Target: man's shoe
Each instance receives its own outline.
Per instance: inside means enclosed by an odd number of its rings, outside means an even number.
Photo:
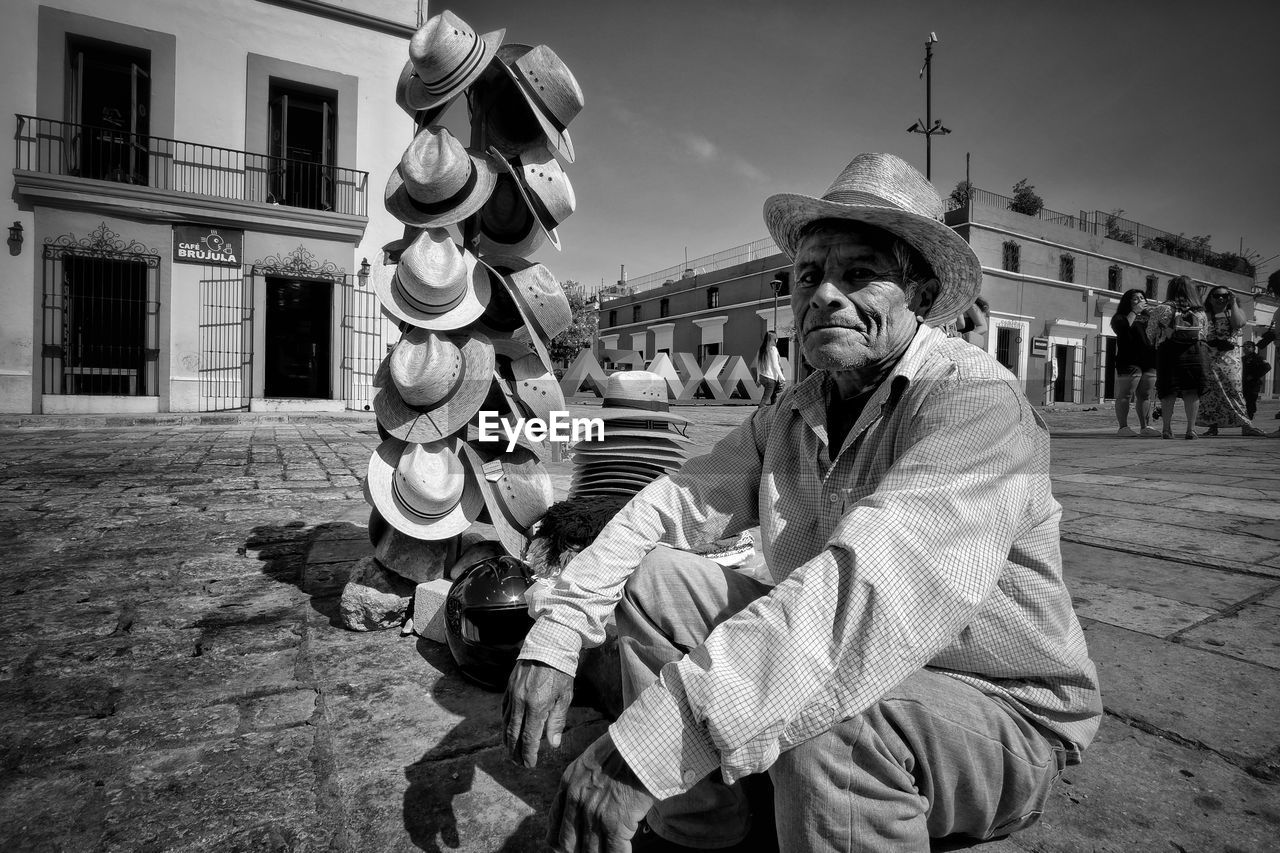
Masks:
[[[1147,427],[1143,427],[1140,433],[1140,436],[1145,437],[1155,437],[1161,435],[1160,431],[1149,426]]]
[[[1250,425],[1242,426],[1242,436],[1261,437],[1266,437],[1267,433],[1262,430]]]
[[[1203,435],[1210,436],[1219,436],[1219,430],[1217,425],[1211,425]]]
[[[1172,439],[1173,435],[1172,430],[1166,429],[1162,431],[1161,435],[1163,439]]]
[[[1187,440],[1194,440],[1200,437],[1196,432],[1192,431],[1188,431],[1184,437]]]
[[[1137,435],[1137,433],[1126,425],[1127,426],[1120,427],[1117,431],[1117,436],[1126,437],[1132,437]]]

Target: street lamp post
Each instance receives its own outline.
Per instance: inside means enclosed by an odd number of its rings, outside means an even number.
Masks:
[[[918,119],[906,132],[919,133],[926,136],[926,178],[931,181],[931,139],[934,134],[947,135],[951,130],[942,125],[941,119],[933,120],[931,113],[931,72],[932,50],[933,44],[939,42],[935,33],[931,32],[925,42],[926,52],[925,61],[921,71],[922,75],[926,77],[926,119],[922,122]]]

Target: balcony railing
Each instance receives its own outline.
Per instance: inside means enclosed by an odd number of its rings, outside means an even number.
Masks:
[[[317,163],[223,148],[111,128],[17,115],[16,169],[41,173],[137,185],[183,193],[364,216],[367,209],[368,172]]]

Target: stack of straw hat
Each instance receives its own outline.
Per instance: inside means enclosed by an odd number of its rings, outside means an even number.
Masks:
[[[556,448],[523,441],[508,452],[507,442],[481,443],[477,429],[480,413],[490,409],[508,423],[565,409],[546,345],[573,323],[567,298],[548,268],[527,258],[547,243],[560,249],[559,226],[576,207],[572,186],[556,158],[572,162],[575,154],[567,126],[583,106],[582,92],[570,71],[549,47],[503,44],[505,30],[480,35],[450,10],[429,18],[409,41],[409,56],[397,84],[396,101],[414,120],[414,136],[386,184],[385,208],[405,226],[404,235],[386,246],[395,274],[373,284],[384,312],[400,326],[402,336],[376,371],[374,407],[383,441],[371,457],[364,491],[380,528],[427,543],[454,539],[476,522],[490,521],[506,551],[521,557],[530,530],[553,500],[551,482],[542,459]],[[465,95],[471,134],[466,145],[436,121]]]
[[[573,446],[574,473],[569,498],[609,495],[634,495],[659,476],[679,469],[686,462],[689,439],[683,432],[688,419],[670,410],[667,385],[660,375],[646,371],[620,371],[609,376],[599,416],[603,423],[603,436],[580,441]]]

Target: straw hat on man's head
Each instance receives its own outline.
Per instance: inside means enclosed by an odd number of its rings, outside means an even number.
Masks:
[[[409,104],[415,109],[429,109],[445,104],[464,91],[483,73],[501,44],[505,30],[499,30],[480,36],[467,24],[450,10],[445,11],[428,19],[410,38],[409,55],[418,82],[413,89]]]
[[[450,337],[415,328],[410,330],[383,362],[374,378],[374,385],[379,388],[374,404],[379,424],[391,435],[404,441],[427,442],[443,439],[462,429],[480,408],[488,394],[493,379],[494,355],[489,340],[479,333]]]
[[[459,249],[445,229],[428,229],[418,234],[401,253],[394,275],[390,279],[374,278],[373,286],[384,310],[394,318],[416,327],[439,331],[458,329],[471,323],[481,316],[489,302],[491,290],[491,272],[468,251]]]
[[[440,228],[460,222],[478,211],[489,198],[497,179],[497,165],[487,155],[471,153],[443,126],[427,126],[417,133],[389,178],[384,193],[384,203],[387,210],[403,224],[423,228]]]
[[[477,481],[458,457],[450,442],[410,443],[391,438],[382,442],[371,456],[365,486],[365,497],[389,525],[408,535],[423,540],[441,540],[463,533],[478,517],[484,506],[483,494]]]
[[[869,153],[856,155],[820,198],[794,194],[776,194],[765,200],[764,217],[767,228],[781,250],[794,259],[804,228],[819,220],[834,219],[866,224],[882,229],[910,246],[923,258],[940,284],[940,291],[928,314],[932,321],[948,321],[972,305],[982,278],[981,264],[969,244],[942,221],[944,210],[940,196],[923,175],[903,160],[891,154]]]

